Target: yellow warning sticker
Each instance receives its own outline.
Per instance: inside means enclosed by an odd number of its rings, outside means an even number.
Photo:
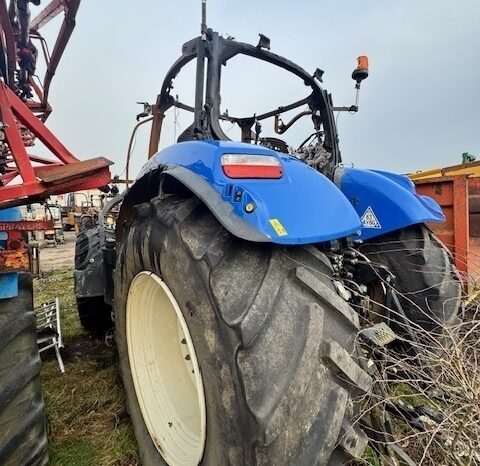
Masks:
[[[279,220],[274,218],[275,219],[269,219],[269,221],[278,236],[284,236],[288,235],[287,231],[286,230]]]

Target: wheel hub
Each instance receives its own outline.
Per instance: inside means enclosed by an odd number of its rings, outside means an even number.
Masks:
[[[169,466],[191,466],[199,464],[203,456],[206,434],[206,418],[205,399],[202,379],[194,346],[183,314],[175,298],[164,281],[151,272],[141,272],[133,280],[129,290],[126,313],[126,333],[130,367],[137,398],[147,429],[156,448]]]

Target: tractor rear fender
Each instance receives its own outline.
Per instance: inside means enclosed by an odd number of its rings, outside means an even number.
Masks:
[[[324,242],[357,234],[361,227],[360,219],[352,206],[338,188],[327,178],[296,158],[256,145],[219,141],[191,141],[176,144],[161,151],[146,164],[125,199],[118,224],[121,229],[122,220],[129,218],[134,205],[162,194],[175,194],[192,193],[204,203],[225,229],[237,237],[254,242],[270,242],[289,245]],[[282,173],[279,179],[231,179],[223,172],[221,160],[223,154],[245,154],[251,156],[271,155],[280,161]]]
[[[362,222],[361,240],[365,240],[416,224],[431,222],[436,223],[443,223],[445,219],[440,206],[430,197],[417,194],[414,183],[406,176],[381,171],[340,167],[335,170],[334,179],[335,183],[354,207]]]

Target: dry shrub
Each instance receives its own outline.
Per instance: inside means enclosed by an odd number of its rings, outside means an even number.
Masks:
[[[386,310],[382,303],[374,303],[377,314],[389,314],[391,327],[397,325],[397,334],[404,333],[396,341],[388,345],[379,347],[366,343],[360,331],[359,338],[364,349],[366,364],[373,368],[373,390],[368,396],[360,399],[359,403],[363,408],[357,420],[364,424],[366,419],[370,426],[370,433],[377,437],[370,444],[384,464],[397,464],[389,456],[394,456],[392,448],[401,447],[419,465],[454,466],[480,465],[480,303],[473,299],[477,294],[463,296],[463,303],[458,320],[448,326],[440,323],[435,331],[428,331],[413,321],[407,321],[413,333],[401,332],[406,328],[403,316],[397,315],[393,309]],[[368,326],[367,320],[372,317],[371,308],[364,323]],[[393,435],[388,435],[389,419],[392,426],[390,430]],[[369,459],[367,464],[379,464]],[[384,282],[385,287],[392,286]]]

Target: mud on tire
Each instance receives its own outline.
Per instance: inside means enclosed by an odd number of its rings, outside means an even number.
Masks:
[[[135,206],[135,218],[126,222],[123,240],[118,252],[115,280],[115,304],[116,336],[128,405],[143,465],[165,464],[149,435],[136,397],[128,355],[125,314],[129,287],[135,276],[144,270],[153,272],[164,280],[174,295],[186,320],[200,365],[205,390],[207,414],[207,437],[202,465],[338,465],[361,455],[366,445],[366,436],[351,420],[351,398],[370,389],[371,379],[357,364],[352,356],[359,323],[357,314],[335,292],[330,264],[326,257],[313,247],[282,248],[271,244],[255,244],[239,240],[226,232],[204,206],[195,198],[183,199],[173,196]]]

